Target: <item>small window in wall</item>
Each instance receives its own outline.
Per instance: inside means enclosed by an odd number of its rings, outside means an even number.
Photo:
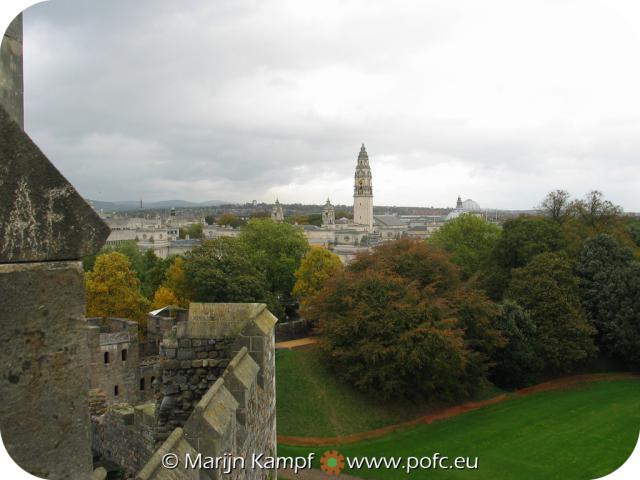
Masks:
[[[114,387],[114,396],[118,396],[119,394],[119,387],[120,386],[116,385]]]
[[[121,354],[121,358],[123,362],[127,360],[127,349],[122,349]]]
[[[104,352],[103,358],[104,356],[104,362],[105,364],[109,364],[110,359],[109,358],[109,352]]]
[[[145,390],[145,378],[141,378],[140,381],[140,390],[143,391]]]

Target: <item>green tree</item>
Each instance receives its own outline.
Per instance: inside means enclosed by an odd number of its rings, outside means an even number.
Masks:
[[[157,257],[152,250],[147,250],[142,255],[141,271],[139,272],[140,288],[142,294],[148,298],[152,298],[155,292],[165,279],[166,271],[172,263],[173,259],[171,258],[164,259]]]
[[[187,226],[189,227],[179,229],[179,237],[184,240],[187,236],[191,239],[202,239],[204,236],[203,230],[203,226],[201,223],[198,223]]]
[[[139,293],[139,281],[127,257],[117,251],[99,255],[92,270],[85,275],[85,284],[87,316],[106,317],[112,316],[126,318],[137,321],[145,327],[146,315],[150,302]]]
[[[452,254],[451,260],[462,268],[463,276],[467,278],[476,273],[489,258],[500,236],[499,228],[474,215],[462,215],[457,218],[448,222],[439,229],[428,241],[444,249]]]
[[[588,316],[598,331],[598,344],[603,351],[610,356],[621,359],[636,365],[640,365],[640,263],[636,261],[631,250],[621,246],[609,235],[602,234],[586,241],[580,258],[577,265],[577,272],[581,282],[581,293],[583,304]]]
[[[515,302],[508,300],[500,305],[499,312],[494,319],[494,327],[501,331],[507,341],[505,345],[495,351],[492,359],[494,363],[490,373],[492,381],[501,387],[512,388],[520,388],[532,384],[545,366],[539,355],[539,348],[536,336],[536,327],[529,314]]]
[[[318,246],[312,246],[302,260],[300,266],[295,272],[296,282],[293,289],[293,294],[302,300],[303,305],[307,299],[317,294],[323,286],[327,279],[334,275],[343,268],[342,263],[339,257],[326,249]]]
[[[211,214],[209,214],[204,217],[204,220],[207,225],[213,225],[215,221],[215,217]]]
[[[450,262],[447,254],[420,241],[400,240],[377,247],[374,252],[360,254],[349,266],[330,277],[318,294],[310,298],[302,314],[316,323],[321,347],[326,354],[326,360],[340,378],[366,392],[386,397],[416,397],[450,399],[468,396],[484,385],[490,355],[502,342],[500,334],[489,325],[494,311],[493,305],[479,292],[467,288],[461,283],[458,268]]]
[[[192,300],[199,302],[260,302],[267,303],[272,312],[279,313],[274,306],[264,274],[257,269],[250,261],[248,252],[245,246],[239,239],[230,237],[222,237],[204,242],[202,246],[197,247],[187,254],[184,266],[185,275],[192,294]]]
[[[543,217],[533,216],[521,216],[504,222],[501,236],[498,240],[488,262],[482,268],[480,283],[492,299],[501,300],[509,283],[512,269],[526,266],[533,257],[541,253],[561,251],[567,244],[561,226],[552,220]]]
[[[563,255],[555,253],[543,253],[536,256],[524,267],[513,270],[510,284],[506,296],[520,305],[527,311],[536,327],[536,338],[546,370],[551,373],[566,372],[595,354],[596,350],[593,340],[595,330],[587,320],[581,305],[577,279],[573,274],[571,266],[567,258]]]
[[[636,246],[640,248],[640,219],[635,218],[628,221],[628,230]]]
[[[306,236],[301,228],[285,223],[276,223],[269,219],[251,219],[242,230],[239,239],[245,246],[251,262],[265,277],[269,285],[269,289],[279,301],[282,307],[291,299],[293,287],[296,280],[294,273],[299,267],[302,259],[308,250],[309,246]]]
[[[225,213],[218,218],[216,223],[221,226],[229,226],[235,228],[242,226],[245,222],[241,219],[233,214]]]

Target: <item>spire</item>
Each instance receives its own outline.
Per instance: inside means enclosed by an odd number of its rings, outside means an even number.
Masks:
[[[460,195],[458,195],[456,206],[456,209],[462,209],[463,205]]]
[[[363,143],[361,147],[361,149],[358,156],[358,164],[361,165],[367,165],[368,167],[368,156],[364,143]]]

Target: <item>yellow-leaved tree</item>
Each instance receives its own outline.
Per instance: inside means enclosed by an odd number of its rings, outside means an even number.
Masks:
[[[139,288],[139,281],[129,262],[128,258],[119,252],[111,252],[99,255],[96,260],[93,269],[85,274],[85,284],[87,316],[92,317],[116,317],[125,318],[139,322],[144,329],[146,322],[146,315],[149,308],[149,301],[141,295]]]
[[[180,303],[179,299],[171,289],[165,286],[160,286],[155,292],[152,304],[152,309],[157,309],[162,308],[168,306],[178,306]]]
[[[293,289],[293,294],[299,298],[303,306],[307,300],[316,295],[322,288],[327,279],[343,268],[343,266],[338,256],[324,248],[313,245],[303,258],[299,268],[295,271],[296,282]]]
[[[192,295],[191,295],[184,267],[184,260],[182,257],[178,256],[167,270],[163,284],[163,286],[170,290],[174,294],[178,301],[173,305],[184,307],[188,307],[188,305]]]

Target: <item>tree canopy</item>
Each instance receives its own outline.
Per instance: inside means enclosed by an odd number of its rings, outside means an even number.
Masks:
[[[269,219],[251,219],[242,230],[239,236],[239,241],[244,245],[246,254],[255,268],[262,273],[268,284],[270,292],[274,294],[282,306],[292,298],[292,291],[296,280],[295,272],[299,267],[302,259],[310,247],[302,228],[286,223],[277,223]]]
[[[489,258],[500,236],[500,228],[474,215],[462,215],[446,223],[437,231],[433,234],[429,241],[451,253],[451,258],[453,262],[462,267],[463,276],[467,278],[476,273]]]
[[[343,268],[342,263],[337,255],[322,247],[312,246],[302,260],[300,266],[295,272],[296,282],[293,289],[293,294],[301,299],[304,305],[306,300],[317,294],[327,280],[338,272]]]
[[[360,254],[351,264],[328,279],[318,294],[310,299],[303,314],[317,324],[322,348],[327,353],[327,361],[339,377],[364,391],[387,397],[459,398],[471,394],[484,382],[490,355],[502,342],[501,336],[489,323],[494,312],[493,305],[479,292],[466,288],[460,280],[458,267],[451,263],[447,254],[422,242],[399,240],[376,248],[372,253]]]
[[[633,253],[630,249],[620,246],[613,237],[603,234],[586,241],[576,269],[580,279],[583,305],[589,318],[598,331],[598,344],[603,351],[611,356],[630,362],[634,365],[640,365],[640,263],[635,260]]]
[[[207,241],[187,254],[184,264],[184,271],[186,280],[192,294],[192,300],[199,302],[261,302],[268,303],[273,312],[275,306],[268,288],[268,283],[263,274],[250,262],[249,253],[245,246],[239,239],[231,237],[221,237],[216,239]]]
[[[139,281],[127,257],[117,251],[99,255],[96,259],[93,269],[85,274],[86,303],[88,316],[110,317],[109,316],[126,318],[144,323],[149,305],[149,301],[142,296],[139,291]]]
[[[555,253],[543,253],[536,256],[525,266],[513,270],[510,284],[505,296],[524,308],[530,316],[536,328],[536,338],[545,369],[556,372],[571,371],[573,367],[594,355],[597,351],[592,338],[596,331],[587,320],[581,305],[577,279],[574,275],[569,261],[564,255]]]

